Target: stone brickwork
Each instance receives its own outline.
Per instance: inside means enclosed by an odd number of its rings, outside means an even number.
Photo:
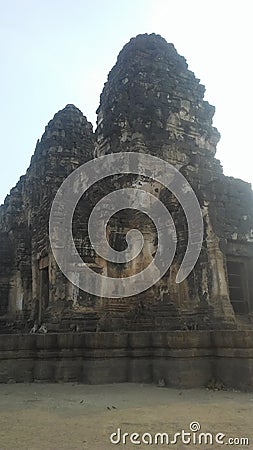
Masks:
[[[212,125],[214,107],[204,100],[204,87],[188,68],[185,59],[177,53],[174,47],[158,35],[138,35],[125,45],[108,77],[101,96],[95,134],[90,123],[76,107],[68,105],[51,120],[37,146],[26,174],[11,191],[0,211],[0,331],[7,332],[28,331],[34,323],[46,323],[48,331],[93,331],[188,330],[252,328],[253,284],[251,274],[253,267],[253,199],[250,184],[224,176],[220,163],[215,157],[219,133]],[[99,199],[116,188],[139,185],[149,185],[149,191],[166,205],[172,216],[177,230],[178,244],[176,254],[170,269],[159,283],[137,296],[114,299],[93,296],[78,289],[63,276],[53,257],[48,238],[48,219],[53,198],[63,180],[76,168],[95,157],[112,153],[130,151],[155,155],[176,167],[188,181],[198,197],[204,220],[204,240],[198,261],[189,277],[180,284],[175,284],[175,277],[185,252],[188,237],[186,220],[182,209],[176,198],[158,183],[135,176],[113,177],[90,189],[81,199],[74,215],[73,233],[76,246],[84,261],[95,271],[117,277],[128,276],[148,266],[156,247],[156,231],[152,222],[141,213],[127,210],[114,216],[108,224],[108,240],[115,250],[124,249],[126,232],[137,227],[145,237],[144,259],[121,266],[98,258],[94,252],[88,239],[87,226],[90,212]]]
[[[0,383],[15,382],[80,382],[88,384],[98,384],[127,382],[142,383],[158,383],[162,381],[164,386],[179,388],[194,388],[203,386],[233,388],[253,391],[253,331],[189,331],[157,332],[81,333],[58,333],[43,335],[2,335],[0,343]]]

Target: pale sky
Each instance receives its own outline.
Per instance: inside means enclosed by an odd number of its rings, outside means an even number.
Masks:
[[[187,59],[190,68],[206,87],[205,99],[216,107],[214,123],[222,135],[216,156],[220,159],[226,175],[237,177],[253,183],[251,124],[253,101],[253,88],[252,51],[253,33],[251,0],[231,1],[179,0],[32,0],[0,0],[0,38],[1,60],[0,83],[1,100],[0,107],[0,131],[1,135],[0,150],[0,204],[28,167],[37,139],[41,137],[45,127],[55,113],[69,103],[75,104],[93,124],[95,129],[96,119],[95,112],[99,104],[99,97],[108,74],[124,44],[137,34],[156,32],[174,44],[178,52]]]

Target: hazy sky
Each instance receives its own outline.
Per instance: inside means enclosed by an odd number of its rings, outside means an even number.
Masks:
[[[219,129],[222,137],[218,147],[217,157],[221,160],[225,174],[253,182],[252,163],[252,139],[250,135],[252,129],[253,88],[252,51],[253,33],[251,0],[231,1],[179,0],[71,0],[0,0],[0,14],[1,32],[0,41],[1,57],[0,88],[1,92],[0,117],[1,146],[0,151],[1,172],[0,183],[0,203],[28,167],[37,139],[41,137],[45,126],[57,111],[69,103],[75,103],[95,126],[99,96],[110,69],[115,64],[118,53],[131,37],[144,32],[161,34],[168,42],[173,42],[178,52],[186,58],[190,68],[206,87],[206,100],[217,107],[213,124]]]

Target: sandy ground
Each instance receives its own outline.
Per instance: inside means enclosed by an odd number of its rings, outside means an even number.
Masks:
[[[0,385],[0,450],[109,450],[114,448],[121,449],[164,449],[162,448],[215,450],[226,448],[253,449],[253,393],[245,393],[230,391],[209,391],[204,389],[184,390],[170,389],[151,385],[131,384],[122,384],[91,386],[67,383],[69,384],[16,384]],[[222,433],[226,435],[223,445],[217,443],[197,445],[193,443],[193,431],[190,436],[191,444],[183,444],[181,440],[174,444],[154,444],[155,433],[167,433],[172,440],[174,433],[184,429],[189,432],[189,424],[194,421],[200,423],[202,432]],[[110,442],[110,435],[116,432],[119,427],[122,433],[138,433],[140,437],[134,436],[132,444],[129,435],[125,437],[126,443],[121,442],[117,445]],[[226,445],[228,437],[238,438],[249,437],[249,445]],[[147,443],[136,444],[140,439],[144,439]],[[153,438],[153,444],[147,444]],[[115,435],[114,442],[119,440]],[[194,436],[200,436],[197,431]]]

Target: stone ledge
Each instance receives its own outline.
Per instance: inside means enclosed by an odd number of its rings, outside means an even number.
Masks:
[[[72,381],[95,384],[118,382],[134,382],[157,383],[159,379],[164,379],[166,386],[193,388],[206,385],[212,376],[221,380],[229,387],[253,390],[253,331],[175,331],[171,332],[143,332],[121,333],[106,332],[94,333],[45,334],[1,335],[0,340],[0,382],[5,383],[9,381],[23,382],[44,381]]]

